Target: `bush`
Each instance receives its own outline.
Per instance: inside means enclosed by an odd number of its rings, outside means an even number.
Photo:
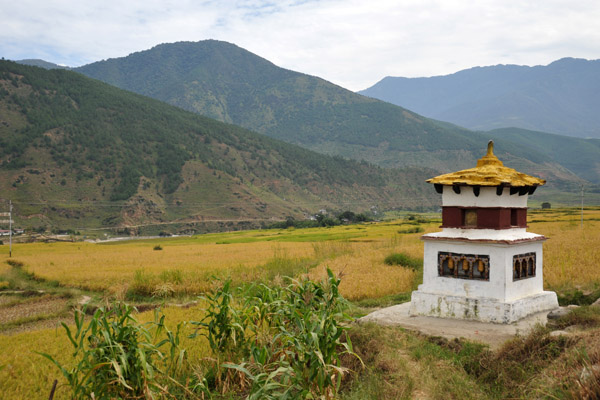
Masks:
[[[423,261],[421,259],[417,259],[403,253],[393,253],[384,258],[384,263],[388,265],[399,265],[410,268],[414,270],[418,270],[422,269],[423,265]]]
[[[16,268],[20,268],[24,266],[24,263],[20,261],[12,259],[8,259],[7,261],[6,259],[6,263],[11,266]]]
[[[556,290],[557,294],[559,305],[563,306],[572,305],[590,305],[600,298],[600,290],[596,290],[590,293],[584,293],[578,289],[572,289],[570,290]]]
[[[411,228],[404,229],[402,230],[398,230],[398,233],[402,234],[419,233],[424,231],[424,229],[419,225],[418,225]]]
[[[412,224],[428,223],[429,222],[427,218],[415,214],[411,214],[406,217],[405,218],[405,223]]]

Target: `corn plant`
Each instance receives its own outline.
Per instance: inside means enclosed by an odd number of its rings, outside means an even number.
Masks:
[[[202,321],[191,321],[190,323],[198,327],[197,331],[189,337],[193,338],[200,336],[206,337],[213,354],[216,358],[208,370],[207,378],[215,382],[215,386],[221,387],[222,394],[227,391],[231,381],[236,380],[229,370],[223,370],[222,363],[236,358],[239,351],[245,348],[246,319],[233,305],[234,301],[230,279],[227,279],[219,290],[212,294],[208,294],[200,298],[209,303]]]
[[[199,323],[194,321],[190,324],[203,328],[191,336],[192,338],[201,335],[206,337],[212,350],[216,353],[220,354],[224,353],[240,344],[244,342],[245,327],[243,326],[237,310],[233,305],[233,294],[231,288],[231,279],[224,282],[223,287],[211,295],[200,297],[209,304],[204,317]]]
[[[223,384],[231,385],[236,375],[239,390],[246,390],[248,399],[298,399],[333,398],[339,389],[342,375],[348,371],[341,366],[339,356],[343,353],[353,354],[351,342],[347,336],[345,342],[340,339],[348,327],[343,324],[351,320],[343,311],[345,303],[338,290],[340,280],[329,270],[327,284],[316,283],[309,280],[294,280],[286,287],[269,287],[263,284],[251,287],[244,295],[244,299],[234,306],[233,295],[228,282],[213,295],[204,298],[208,303],[206,318],[197,324],[207,338],[217,360],[225,362],[219,365],[230,372],[225,380],[215,380],[215,387],[221,386],[221,392],[225,391]]]
[[[283,307],[279,308],[276,320],[280,321],[275,338],[285,350],[286,355],[285,359],[293,373],[289,374],[289,384],[296,388],[295,396],[302,398],[324,397],[331,398],[339,388],[342,376],[347,371],[341,365],[339,358],[340,352],[352,353],[352,347],[349,338],[343,344],[340,338],[347,328],[341,324],[351,319],[343,311],[344,303],[338,289],[340,280],[328,270],[328,284],[324,285],[307,280],[295,281],[285,289]]]
[[[168,375],[176,375],[181,368],[185,358],[185,351],[180,349],[179,344],[180,324],[174,334],[165,328],[163,315],[156,311],[154,322],[139,324],[132,315],[135,308],[118,302],[111,308],[99,308],[86,326],[84,321],[85,311],[80,309],[76,310],[74,317],[75,326],[73,332],[66,323],[62,323],[68,338],[74,349],[73,358],[79,362],[70,369],[62,365],[49,354],[40,353],[58,367],[67,380],[72,392],[72,398],[85,398],[106,399],[121,398],[125,399],[142,398],[149,399],[167,391],[167,386],[161,383],[161,378],[166,381]],[[165,345],[169,347],[168,352],[161,350]]]

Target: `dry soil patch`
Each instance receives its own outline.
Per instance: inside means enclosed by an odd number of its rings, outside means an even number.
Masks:
[[[18,304],[8,307],[0,307],[0,325],[7,324],[23,318],[42,317],[46,315],[57,314],[63,312],[67,306],[68,300],[63,298],[56,298],[42,297],[37,301]]]

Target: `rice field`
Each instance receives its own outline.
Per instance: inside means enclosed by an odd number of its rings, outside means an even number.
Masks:
[[[172,238],[102,243],[39,243],[14,245],[13,259],[24,264],[25,269],[36,276],[66,286],[115,294],[123,293],[132,287],[149,284],[148,293],[164,284],[172,285],[174,293],[192,295],[212,289],[215,277],[224,278],[230,277],[235,281],[251,281],[262,278],[266,268],[275,263],[305,265],[304,270],[312,277],[323,276],[328,267],[344,276],[341,291],[350,299],[377,297],[409,289],[415,276],[413,271],[383,265],[383,259],[392,251],[404,251],[416,257],[423,253],[419,234],[401,234],[397,232],[414,225],[395,222],[316,229],[238,232],[187,238]],[[7,254],[0,254],[0,265],[6,265]],[[426,229],[435,230],[438,223],[429,223]],[[364,282],[372,283],[366,288]]]
[[[280,275],[306,274],[313,279],[323,278],[328,267],[341,277],[340,292],[350,300],[372,299],[394,294],[411,292],[420,273],[404,267],[385,265],[383,259],[392,253],[403,253],[416,258],[422,257],[423,244],[419,237],[424,233],[439,230],[440,220],[420,221],[395,220],[386,222],[328,228],[251,231],[173,238],[102,243],[38,243],[13,245],[13,259],[23,264],[23,269],[35,276],[60,285],[99,292],[110,298],[123,298],[129,289],[147,285],[147,294],[166,286],[170,288],[169,294],[189,299],[216,286],[215,277],[230,278],[235,282],[275,279]],[[590,290],[600,288],[600,208],[585,210],[583,228],[577,210],[531,210],[529,214],[529,230],[546,236],[550,239],[544,245],[544,278],[546,288],[553,290],[573,289]],[[62,361],[67,361],[71,355],[69,345],[62,329],[53,328],[0,336],[0,392],[3,398],[47,398],[53,379],[60,379],[59,372],[33,351],[47,352]],[[200,320],[203,307],[195,306],[187,309],[171,307],[165,309],[169,326],[173,329],[179,320]],[[0,246],[0,286],[5,273],[10,270],[7,246]],[[185,346],[196,357],[202,357],[205,344],[200,340],[186,340]],[[151,313],[141,313],[139,319],[151,319]],[[56,398],[64,398],[66,390],[59,390]],[[408,233],[418,226],[421,232]]]
[[[572,287],[584,289],[592,289],[597,287],[600,283],[600,221],[585,221],[583,228],[577,223],[565,222],[556,222],[534,223],[530,224],[530,230],[544,235],[549,238],[544,244],[543,248],[544,254],[544,277],[545,287],[555,290],[567,287]]]
[[[171,243],[168,239],[159,241],[133,241],[115,244],[71,243],[62,243],[22,245],[15,248],[14,258],[26,265],[29,271],[44,279],[58,281],[61,285],[72,286],[97,291],[112,290],[132,282],[136,275],[167,276],[175,274],[189,292],[200,292],[210,288],[208,284],[212,275],[223,275],[226,271],[251,270],[277,256],[284,256],[292,259],[307,257],[312,251],[311,243],[281,243],[263,242],[218,244],[214,243],[198,244],[191,240],[186,243]],[[160,246],[160,250],[154,250],[155,246]]]

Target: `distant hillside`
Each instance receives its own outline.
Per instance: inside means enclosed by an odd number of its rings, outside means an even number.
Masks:
[[[600,139],[586,139],[574,138],[541,132],[531,131],[515,128],[504,128],[485,132],[492,138],[497,141],[502,139],[507,140],[523,148],[535,148],[537,153],[550,159],[555,160],[570,170],[575,171],[579,171],[578,175],[582,178],[593,182],[600,183],[597,178],[600,174]],[[545,144],[542,146],[538,145],[541,143]]]
[[[252,221],[303,215],[324,208],[335,209],[366,210],[373,206],[385,209],[400,207],[435,207],[438,200],[424,182],[434,171],[412,169],[388,170],[363,163],[325,156],[236,127],[194,114],[158,101],[124,91],[70,71],[41,69],[1,60],[0,65],[0,193],[15,202],[19,224],[33,227],[74,228],[126,227],[139,232],[136,226],[177,223],[184,227],[200,222],[214,222],[215,230],[249,225]]]
[[[375,85],[358,93],[405,107],[428,117],[446,121],[475,130],[486,130],[511,127],[562,134],[570,136],[600,138],[600,60],[589,61],[582,59],[564,58],[548,65],[531,67],[511,65],[501,65],[468,69],[450,75],[425,78],[386,77]]]
[[[397,106],[356,94],[319,78],[280,68],[268,61],[230,43],[210,40],[193,43],[185,42],[159,45],[149,50],[134,53],[126,57],[98,62],[81,67],[77,71],[119,87],[158,99],[191,111],[245,127],[319,152],[367,161],[386,167],[423,166],[446,172],[473,166],[487,144],[490,135],[473,132],[454,125],[429,119]],[[536,151],[544,142],[528,147],[500,138],[497,147],[499,156],[528,173],[544,176],[555,186],[564,187],[579,179],[573,175],[589,169],[587,165],[569,163],[582,168],[569,170],[554,160],[545,152]],[[591,177],[600,184],[600,173]]]
[[[367,160],[384,166],[421,165],[443,168],[459,156],[466,167],[477,158],[471,152],[479,152],[487,141],[459,127],[443,127],[410,111],[376,100],[361,96],[319,78],[280,68],[268,61],[230,43],[209,40],[195,43],[185,42],[159,45],[149,50],[131,54],[126,57],[98,62],[75,69],[86,75],[125,89],[161,100],[185,109],[240,126],[320,152]]]
[[[69,69],[69,67],[63,66],[49,62],[46,61],[41,59],[24,59],[22,60],[17,60],[16,62],[20,64],[39,67],[41,68],[48,69]]]

